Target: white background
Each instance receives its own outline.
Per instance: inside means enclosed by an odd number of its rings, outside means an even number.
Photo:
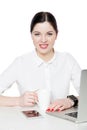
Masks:
[[[30,32],[30,23],[33,16],[33,15],[39,11],[48,11],[52,13],[53,13],[56,18],[58,25],[59,31],[58,38],[55,44],[55,49],[59,51],[64,52],[63,51],[71,53],[80,65],[82,69],[86,69],[87,67],[87,57],[86,59],[87,53],[87,46],[86,48],[87,40],[87,4],[86,0],[0,0],[0,73],[2,73],[13,61],[16,57],[23,54],[33,50],[34,47],[32,43]],[[7,94],[14,95],[18,95],[18,93],[16,90],[16,85],[12,85],[15,86],[12,89],[7,92]],[[74,92],[73,88],[72,90],[71,88],[71,92]]]

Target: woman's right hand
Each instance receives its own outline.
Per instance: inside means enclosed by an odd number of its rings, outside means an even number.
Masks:
[[[25,92],[22,96],[19,97],[19,106],[23,107],[26,106],[34,106],[38,99],[37,94],[37,93],[33,91],[34,92],[30,91]]]

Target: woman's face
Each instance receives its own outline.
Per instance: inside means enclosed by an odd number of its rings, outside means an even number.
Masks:
[[[38,23],[35,25],[31,35],[32,35],[32,39],[35,47],[38,53],[41,54],[49,54],[52,50],[53,52],[53,47],[56,39],[57,37],[57,36],[56,32],[52,26],[49,22],[44,22],[42,23]]]

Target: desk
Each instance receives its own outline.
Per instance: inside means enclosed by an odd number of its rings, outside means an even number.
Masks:
[[[51,116],[46,114],[46,115],[42,117],[43,116],[39,117],[27,118],[23,115],[21,111],[23,110],[27,110],[29,108],[23,108],[15,107],[17,108],[13,107],[15,108],[7,107],[0,107],[0,130],[67,130],[65,129],[70,130],[87,130],[87,123],[76,124],[72,122],[66,120]]]

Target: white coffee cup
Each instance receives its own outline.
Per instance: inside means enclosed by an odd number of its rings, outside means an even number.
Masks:
[[[48,107],[50,103],[51,96],[51,92],[47,89],[39,89],[37,92],[38,98],[38,102],[37,103],[40,109],[40,110],[45,112]]]

